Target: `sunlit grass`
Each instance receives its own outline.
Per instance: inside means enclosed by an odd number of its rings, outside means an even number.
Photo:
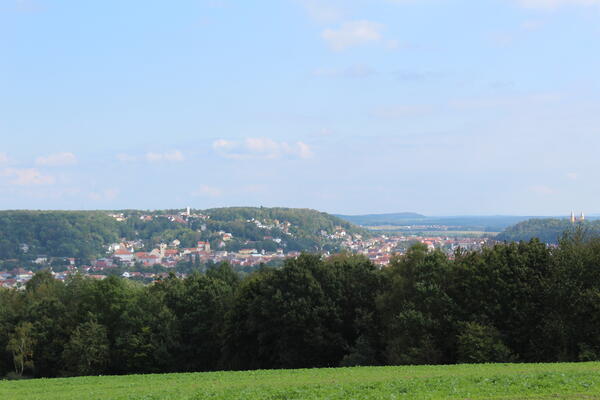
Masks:
[[[149,375],[91,377],[0,382],[0,399],[17,400],[54,399],[58,400],[83,399],[154,400],[163,399],[274,399],[496,399],[600,399],[600,363],[580,363],[576,364],[500,364],[445,366],[392,367],[292,370]]]

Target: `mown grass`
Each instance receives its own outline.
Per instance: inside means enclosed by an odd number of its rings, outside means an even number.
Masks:
[[[61,400],[81,399],[142,400],[184,399],[189,400],[209,399],[214,400],[255,400],[326,399],[330,400],[395,399],[600,399],[600,363],[580,363],[576,364],[503,364],[440,366],[354,368],[205,373],[92,377],[0,382],[0,400],[34,400],[38,399]]]

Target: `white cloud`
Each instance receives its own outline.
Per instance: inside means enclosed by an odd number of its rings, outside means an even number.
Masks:
[[[382,31],[385,25],[371,21],[361,20],[357,21],[346,22],[341,25],[339,29],[327,29],[322,32],[321,36],[329,45],[335,51],[342,51],[348,48],[373,43],[379,43],[383,41]]]
[[[149,162],[160,162],[164,161],[175,162],[180,162],[186,160],[182,152],[177,150],[171,152],[159,153],[150,152],[145,155],[145,159]]]
[[[132,162],[142,160],[152,163],[163,162],[180,162],[185,161],[186,158],[182,152],[178,150],[174,150],[172,151],[160,153],[156,152],[149,152],[142,156],[128,154],[126,153],[120,153],[116,155],[117,160],[124,162]]]
[[[238,146],[238,142],[226,140],[224,139],[219,139],[213,142],[213,148],[216,150],[220,150],[225,151],[230,150]]]
[[[207,197],[220,197],[222,194],[222,190],[219,188],[211,186],[206,185],[202,185],[200,188],[193,193],[194,196]]]
[[[276,159],[284,157],[295,157],[305,159],[313,157],[313,153],[309,145],[301,141],[291,144],[287,142],[280,142],[267,138],[248,138],[243,141],[233,141],[222,139],[217,140],[213,142],[213,147],[217,153],[224,157],[234,159]]]
[[[10,184],[22,186],[39,185],[49,185],[55,183],[55,178],[52,176],[43,174],[38,170],[34,168],[19,169],[13,168],[6,168],[0,172],[0,176],[11,178],[13,179],[9,181]]]
[[[515,0],[520,6],[528,8],[547,9],[555,9],[564,6],[600,6],[600,0]]]
[[[78,162],[77,158],[73,153],[67,152],[63,152],[61,153],[51,154],[51,155],[39,157],[36,159],[35,164],[41,166],[65,166],[74,165]]]

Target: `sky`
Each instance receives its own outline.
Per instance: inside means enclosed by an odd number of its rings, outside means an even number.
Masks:
[[[342,214],[417,212],[429,215],[567,215],[572,212],[600,213],[600,7],[600,0],[200,0],[156,1],[0,0],[0,209],[157,209],[190,207],[201,209],[225,206],[301,207]]]

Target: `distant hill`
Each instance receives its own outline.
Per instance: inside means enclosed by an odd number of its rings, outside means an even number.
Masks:
[[[544,243],[556,244],[563,234],[573,230],[574,226],[569,219],[546,218],[542,219],[530,219],[519,223],[506,229],[496,237],[496,240],[505,241],[527,241],[533,238],[537,238]],[[592,235],[600,235],[600,221],[596,220],[592,221],[578,222],[577,225],[583,227],[585,233]]]
[[[192,217],[187,218],[183,210],[144,211],[140,210],[96,211],[0,211],[0,259],[30,259],[40,255],[55,257],[91,258],[105,255],[107,246],[122,239],[142,242],[147,249],[164,242],[180,241],[182,247],[195,247],[198,241],[208,241],[213,249],[236,251],[242,248],[271,251],[281,248],[287,251],[339,251],[342,235],[336,235],[336,231],[344,231],[348,235],[370,235],[367,231],[332,215],[309,209],[234,207],[204,210],[191,210]],[[224,241],[224,233],[231,234]]]
[[[355,224],[367,227],[378,226],[410,226],[421,225],[434,226],[436,225],[453,227],[457,230],[497,232],[501,231],[510,226],[531,218],[526,216],[452,216],[430,217],[415,213],[406,212],[402,213],[361,215],[355,216],[337,215],[338,217]]]
[[[377,214],[359,215],[352,216],[348,215],[335,215],[335,216],[352,223],[359,225],[371,226],[376,225],[384,225],[388,224],[393,225],[399,223],[403,223],[407,221],[423,220],[427,218],[426,216],[416,213],[408,212],[404,212],[400,213]]]

